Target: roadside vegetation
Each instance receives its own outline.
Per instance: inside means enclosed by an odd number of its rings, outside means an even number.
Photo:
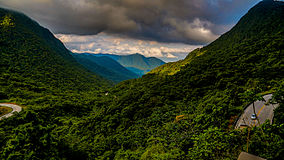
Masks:
[[[0,106],[0,117],[13,111],[12,108],[8,107],[4,107]]]

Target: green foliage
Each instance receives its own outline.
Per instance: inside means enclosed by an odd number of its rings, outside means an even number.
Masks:
[[[53,36],[48,30],[43,28],[27,17],[21,14],[6,10],[0,8],[0,17],[5,17],[3,23],[11,25],[14,24],[14,27],[7,29],[4,27],[0,27],[0,89],[0,99],[5,98],[20,97],[28,99],[32,92],[34,95],[53,90],[59,91],[72,89],[75,90],[90,90],[88,89],[96,90],[99,88],[110,86],[109,82],[89,72],[79,64],[76,61],[62,43]]]
[[[0,117],[11,112],[12,112],[12,108],[8,107],[4,107],[0,106]]]
[[[215,127],[216,128],[209,128],[205,130],[201,134],[193,136],[192,138],[194,143],[193,147],[189,149],[188,158],[191,159],[196,160],[209,159],[207,160],[214,159],[237,159],[240,149],[241,144],[242,146],[242,141],[244,141],[245,140],[238,131],[232,131],[228,132]]]
[[[283,124],[284,120],[284,95],[283,97],[284,93],[284,81],[282,81],[277,88],[276,92],[273,95],[273,100],[275,101],[272,101],[273,104],[278,103],[281,105],[279,107],[275,109],[275,113],[274,120],[275,124],[279,125]]]
[[[284,146],[283,132],[284,134],[284,127],[283,122],[279,125],[276,124],[270,125],[268,121],[266,124],[265,124],[260,128],[253,128],[251,137],[250,138],[249,148],[249,152],[253,154],[258,155],[261,157],[264,157],[268,159],[281,159],[284,153],[283,144]],[[280,113],[282,112],[277,112]]]
[[[184,60],[181,60],[177,62],[173,62],[167,63],[150,71],[148,74],[157,74],[162,76],[169,75],[173,75],[180,71],[183,67],[190,63],[194,58],[199,56],[205,53],[206,51],[201,52],[199,48],[191,52],[190,53]]]
[[[1,27],[6,28],[10,27],[14,27],[15,24],[14,23],[11,15],[5,15],[1,21],[0,24]]]

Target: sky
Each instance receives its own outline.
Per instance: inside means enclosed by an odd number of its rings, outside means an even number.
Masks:
[[[53,33],[64,43],[67,48],[74,52],[80,53],[87,52],[96,54],[97,53],[119,54],[124,55],[138,53],[148,57],[157,57],[167,62],[182,59],[192,50],[208,44],[216,39],[222,34],[231,29],[248,10],[261,0],[0,0],[0,6],[22,12],[34,19]]]

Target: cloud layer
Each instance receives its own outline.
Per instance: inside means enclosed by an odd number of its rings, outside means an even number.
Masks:
[[[42,24],[50,29],[55,33],[85,35],[94,35],[102,32],[119,34],[140,39],[154,40],[162,42],[182,42],[190,44],[205,44],[210,42],[217,38],[222,33],[228,30],[238,19],[243,14],[259,0],[169,0],[0,0],[0,5],[6,7],[21,11],[36,19]]]
[[[68,48],[73,52],[78,53],[84,53],[86,52],[96,54],[101,53],[112,54],[125,55],[138,53],[143,55],[147,57],[157,57],[167,62],[171,61],[175,61],[184,58],[189,52],[198,47],[202,47],[203,46],[192,45],[188,45],[180,43],[160,43],[156,41],[144,40],[139,40],[131,38],[124,37],[111,35],[102,33],[95,35],[83,35],[79,36],[77,35],[73,35],[57,34],[56,37],[60,39],[66,46]]]

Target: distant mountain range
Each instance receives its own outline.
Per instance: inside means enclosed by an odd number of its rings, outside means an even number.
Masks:
[[[117,83],[124,80],[137,78],[140,76],[130,71],[124,67],[119,63],[113,59],[109,57],[105,56],[98,57],[93,54],[87,54],[89,53],[81,54],[73,53],[73,57],[86,68],[95,73],[99,75],[116,83]]]
[[[137,78],[140,77],[153,69],[162,65],[166,63],[157,58],[153,57],[146,57],[142,55],[138,54],[126,55],[99,54],[82,53],[82,54],[73,53],[73,57],[86,68],[95,73],[99,75],[116,83],[124,80]]]
[[[140,54],[136,53],[137,54],[127,55],[121,55],[103,54],[92,54],[98,57],[107,57],[111,58],[116,61],[129,70],[141,76],[145,74],[153,69],[162,65],[166,63],[165,62],[157,58],[153,57],[146,57]]]

